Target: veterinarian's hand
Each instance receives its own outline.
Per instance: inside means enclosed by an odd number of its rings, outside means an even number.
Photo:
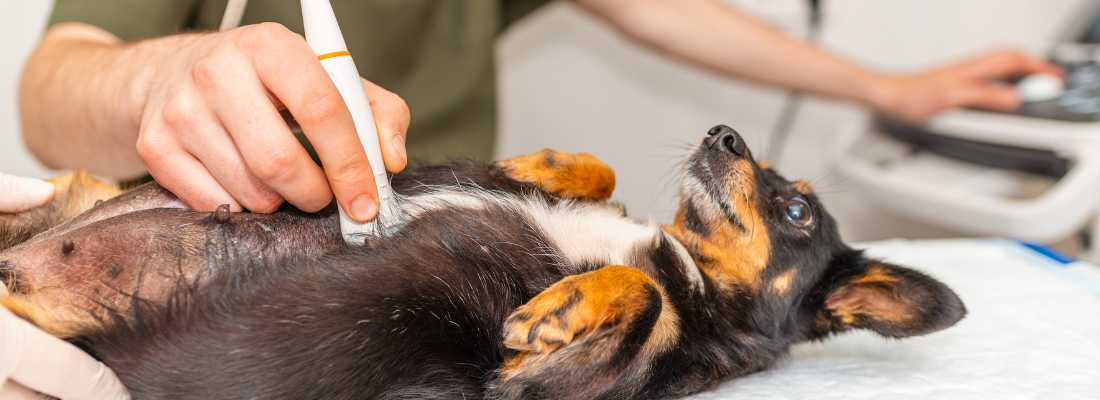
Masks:
[[[1020,52],[1004,51],[989,54],[944,67],[909,75],[886,77],[874,85],[877,89],[872,99],[872,106],[888,114],[911,122],[920,122],[948,109],[960,107],[975,107],[1001,111],[1012,111],[1022,104],[1013,86],[1006,84],[1003,80],[1036,73],[1062,74],[1056,66]]]
[[[138,45],[162,47],[158,58],[151,59],[144,96],[137,150],[154,179],[197,210],[214,210],[219,204],[229,204],[233,210],[247,209],[265,214],[275,211],[284,200],[307,212],[319,211],[335,198],[356,220],[373,220],[378,208],[373,175],[350,115],[339,93],[304,38],[275,23],[264,23],[223,32],[172,36]],[[411,117],[404,101],[395,94],[364,80],[377,124],[386,168],[395,173],[406,166],[404,138]],[[294,137],[278,110],[285,107],[295,117],[324,165],[323,171]]]
[[[22,399],[35,398],[32,390],[58,398],[67,400],[130,399],[129,394],[113,372],[104,365],[77,348],[38,329],[29,323],[17,317],[5,308],[0,307],[0,399]]]
[[[16,213],[28,210],[44,204],[52,199],[54,192],[53,185],[45,181],[34,179],[18,177],[6,174],[0,172],[0,213]]]

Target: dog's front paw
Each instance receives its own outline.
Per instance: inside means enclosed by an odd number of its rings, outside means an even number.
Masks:
[[[548,288],[512,313],[506,321],[504,331],[504,345],[511,349],[524,352],[547,353],[567,345],[588,334],[621,326],[648,311],[660,311],[661,298],[654,282],[638,269],[621,266],[608,266],[595,271],[566,278]]]
[[[610,167],[589,153],[567,153],[546,149],[539,152],[498,162],[497,164],[508,177],[516,181],[533,184],[545,191],[564,197],[597,200],[604,200],[610,197],[615,187],[615,176]]]

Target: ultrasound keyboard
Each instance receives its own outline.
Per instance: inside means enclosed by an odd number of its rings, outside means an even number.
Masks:
[[[1079,44],[1061,45],[1053,54],[1052,61],[1065,71],[1065,88],[1061,95],[1046,101],[1025,102],[1015,113],[1026,116],[1074,122],[1100,122],[1100,46]]]

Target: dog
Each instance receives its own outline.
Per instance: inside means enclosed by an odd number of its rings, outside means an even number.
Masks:
[[[186,210],[173,196],[153,183],[121,194],[74,176],[47,210],[0,218],[0,271],[12,294],[3,305],[48,331],[73,342],[111,367],[136,399],[200,398],[205,399],[668,399],[693,394],[773,365],[792,345],[862,328],[892,339],[927,334],[953,325],[967,313],[959,297],[943,283],[914,270],[869,257],[841,241],[835,222],[806,182],[789,181],[753,157],[740,134],[721,124],[709,130],[686,162],[675,221],[665,225],[638,223],[609,199],[615,186],[615,173],[592,155],[544,151],[490,164],[460,163],[417,168],[392,177],[406,218],[398,231],[384,238],[369,237],[363,247],[349,247],[342,242],[334,208],[307,215],[287,206],[271,215]]]

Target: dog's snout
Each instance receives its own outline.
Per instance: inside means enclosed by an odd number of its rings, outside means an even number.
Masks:
[[[738,156],[744,156],[747,152],[747,148],[743,140],[735,130],[725,125],[718,125],[707,131],[708,136],[704,141],[707,147],[712,150],[723,151],[731,153]]]

